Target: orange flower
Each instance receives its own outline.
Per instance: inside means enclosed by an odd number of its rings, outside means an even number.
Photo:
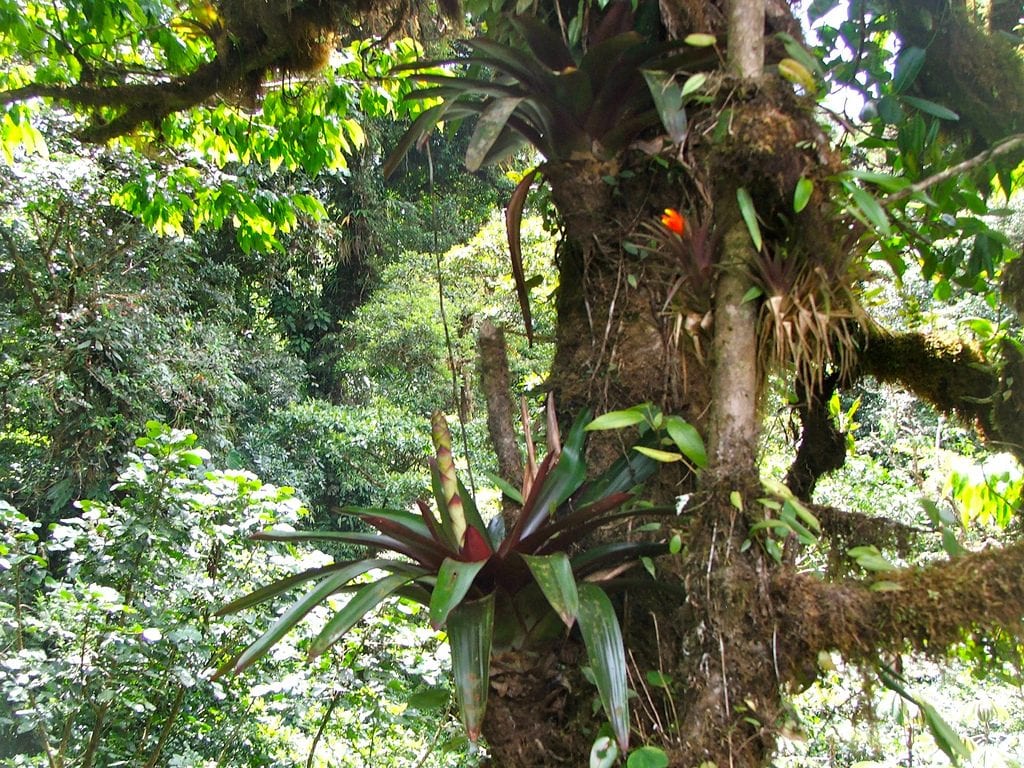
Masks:
[[[666,208],[661,218],[661,223],[667,228],[680,236],[684,234],[686,226],[685,220],[681,214],[676,209],[670,208]]]

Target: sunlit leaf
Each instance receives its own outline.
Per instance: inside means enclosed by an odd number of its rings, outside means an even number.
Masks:
[[[476,575],[486,563],[486,560],[473,561],[469,562],[446,558],[442,564],[437,576],[437,581],[432,594],[429,611],[431,624],[436,628],[443,625],[451,612],[463,599],[471,588]]]

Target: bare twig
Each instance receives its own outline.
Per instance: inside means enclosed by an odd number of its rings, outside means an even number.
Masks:
[[[1009,137],[987,150],[975,156],[889,195],[882,200],[883,204],[889,206],[925,190],[935,185],[973,169],[996,157],[1024,148],[1024,132]]]

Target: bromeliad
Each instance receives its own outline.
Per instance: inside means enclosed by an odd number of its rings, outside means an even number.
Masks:
[[[666,542],[619,541],[587,547],[586,540],[601,526],[633,517],[672,514],[673,508],[630,507],[631,489],[653,473],[658,463],[633,450],[589,483],[582,451],[589,417],[584,413],[573,425],[561,446],[555,438],[544,460],[527,475],[522,494],[507,490],[522,507],[507,533],[499,515],[488,526],[455,470],[451,434],[442,414],[432,417],[432,437],[436,455],[429,464],[436,512],[424,501],[417,502],[418,510],[348,508],[343,511],[373,528],[375,532],[329,531],[308,532],[268,530],[253,537],[269,541],[305,542],[326,541],[364,546],[372,553],[391,553],[335,563],[282,579],[224,606],[217,614],[236,612],[284,594],[305,583],[312,585],[267,631],[217,672],[240,672],[265,654],[312,609],[348,592],[352,596],[338,608],[308,649],[310,659],[323,653],[388,596],[396,595],[426,604],[432,626],[446,629],[451,647],[456,693],[467,734],[474,743],[478,739],[487,701],[492,638],[510,646],[527,642],[531,633],[560,619],[568,629],[578,622],[595,675],[599,696],[622,751],[627,749],[629,729],[625,654],[615,610],[599,584],[604,574],[618,574],[643,558],[667,552]],[[531,626],[524,627],[520,607],[539,590],[552,610],[542,611]]]

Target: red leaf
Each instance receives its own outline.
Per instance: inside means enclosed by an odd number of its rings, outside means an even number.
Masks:
[[[469,526],[466,530],[465,542],[460,554],[462,559],[465,561],[473,562],[488,559],[492,553],[492,550],[486,539],[476,528]]]

